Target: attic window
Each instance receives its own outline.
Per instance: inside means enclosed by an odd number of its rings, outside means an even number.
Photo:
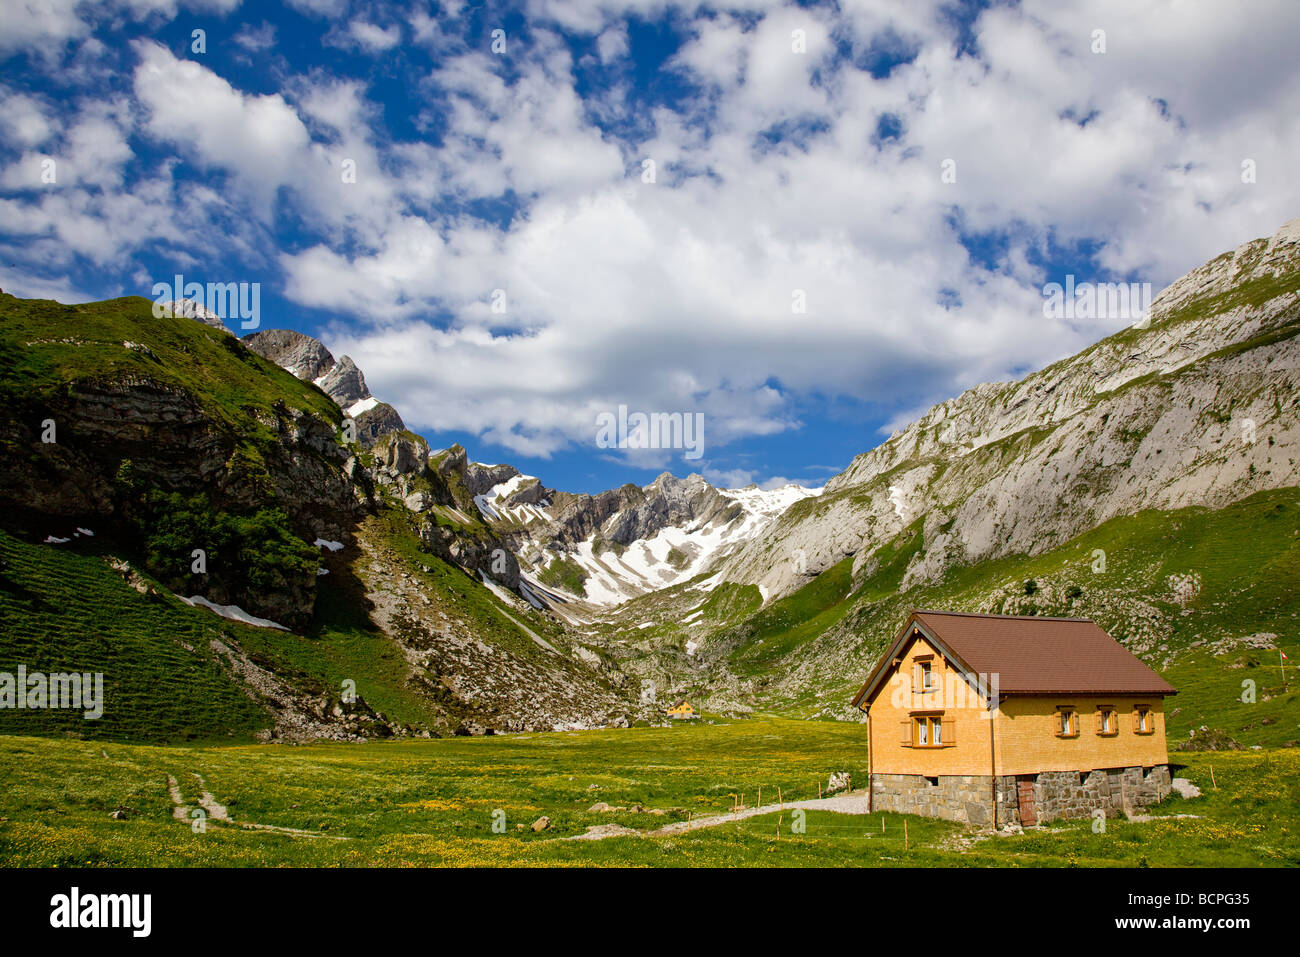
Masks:
[[[915,693],[929,693],[938,689],[938,676],[931,656],[914,659],[913,684]]]

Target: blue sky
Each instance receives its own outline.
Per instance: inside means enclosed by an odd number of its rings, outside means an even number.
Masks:
[[[1050,320],[1042,312],[1042,285],[1055,281],[1142,281],[1158,289],[1190,268],[1299,214],[1296,178],[1300,78],[1293,51],[1300,6],[1261,0],[1238,5],[991,3],[572,2],[474,5],[295,0],[284,5],[223,0],[0,0],[0,287],[67,302],[139,294],[170,278],[261,283],[261,326],[304,330],[358,361],[374,391],[437,447],[459,440],[479,461],[508,462],[558,488],[585,492],[699,470],[718,485],[820,483],[929,406],[982,381],[1023,375],[1124,326],[1125,318]],[[595,417],[619,408],[704,415],[705,453],[597,448]]]

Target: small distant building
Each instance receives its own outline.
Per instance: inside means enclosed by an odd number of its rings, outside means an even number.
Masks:
[[[945,818],[980,826],[1031,825],[1058,818],[1112,816],[1159,801],[1170,792],[1163,700],[1177,691],[1091,620],[914,610],[852,702],[867,715],[870,808]]]
[[[699,717],[694,710],[692,705],[687,701],[683,701],[674,707],[667,710],[667,717],[674,720],[691,719],[695,719]]]

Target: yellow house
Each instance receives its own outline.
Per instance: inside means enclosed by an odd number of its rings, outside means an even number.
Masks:
[[[676,706],[667,710],[667,715],[669,719],[693,719],[698,717],[694,711],[693,706],[687,701],[683,701]]]
[[[1162,699],[1177,691],[1090,620],[915,610],[852,701],[867,715],[871,809],[923,814],[984,826],[1031,825],[1062,817],[1112,816],[1161,800],[1170,790]]]

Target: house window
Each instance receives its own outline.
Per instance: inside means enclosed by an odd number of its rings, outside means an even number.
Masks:
[[[1118,723],[1115,709],[1111,706],[1098,706],[1096,718],[1097,734],[1103,736],[1114,736],[1118,734]]]
[[[904,744],[919,748],[935,748],[950,747],[955,744],[955,732],[952,718],[944,718],[941,713],[912,715],[910,725],[905,722]]]
[[[1056,726],[1056,736],[1061,737],[1076,737],[1078,733],[1078,721],[1077,714],[1073,708],[1061,707],[1057,709],[1055,722]]]
[[[938,675],[934,668],[932,657],[917,658],[914,663],[913,680],[914,689],[916,693],[928,693],[938,690]]]
[[[1137,734],[1152,734],[1154,731],[1154,721],[1152,713],[1148,706],[1140,705],[1135,707],[1134,718],[1134,729]]]

